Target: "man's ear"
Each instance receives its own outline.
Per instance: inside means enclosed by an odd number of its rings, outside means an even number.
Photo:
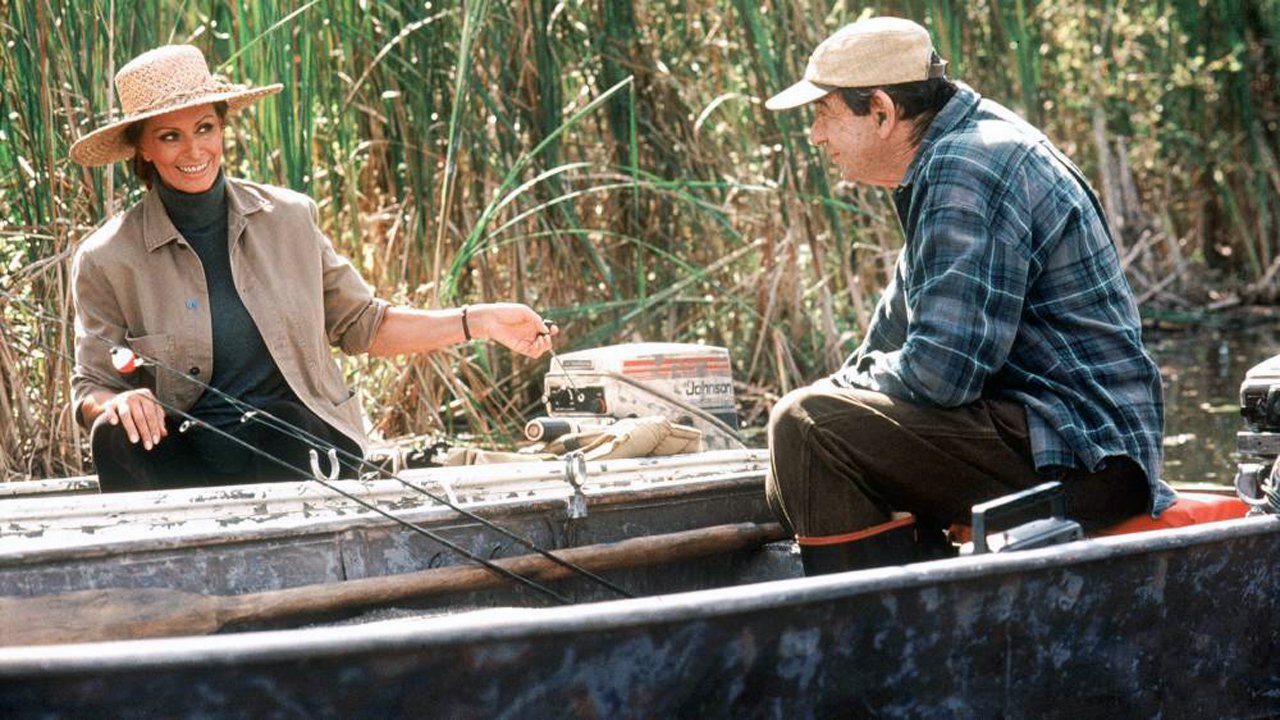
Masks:
[[[875,90],[870,99],[870,111],[876,122],[878,135],[883,138],[888,136],[896,125],[898,119],[896,109],[892,100],[883,90]]]

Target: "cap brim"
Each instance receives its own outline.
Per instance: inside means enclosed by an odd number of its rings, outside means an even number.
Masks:
[[[814,102],[831,92],[834,88],[819,85],[806,80],[801,80],[770,98],[766,101],[765,106],[768,110],[776,111],[796,108]]]

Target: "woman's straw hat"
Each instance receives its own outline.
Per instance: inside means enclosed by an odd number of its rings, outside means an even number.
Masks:
[[[70,156],[77,163],[87,166],[98,166],[133,157],[135,148],[125,140],[125,130],[132,123],[169,112],[203,104],[226,102],[230,114],[266,96],[279,92],[284,86],[277,84],[257,88],[217,81],[211,74],[204,56],[197,47],[171,44],[146,52],[126,64],[114,77],[123,117],[80,138],[71,147]]]

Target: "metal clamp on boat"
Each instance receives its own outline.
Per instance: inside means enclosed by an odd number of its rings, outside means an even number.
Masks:
[[[1065,517],[1065,496],[1061,482],[1053,481],[1013,494],[975,505],[972,509],[972,542],[962,545],[961,555],[972,555],[1020,550],[1056,545],[1081,539],[1083,534],[1080,524]],[[988,536],[988,528],[999,519],[1022,514],[1044,503],[1049,503],[1051,517],[1037,519]]]
[[[1237,497],[1249,507],[1249,516],[1280,512],[1280,504],[1273,504],[1270,500],[1276,496],[1277,473],[1280,469],[1276,467],[1280,461],[1279,456],[1274,463],[1269,464],[1254,462],[1243,462],[1238,464],[1234,484]]]
[[[565,480],[573,487],[573,495],[566,500],[566,512],[569,519],[579,519],[584,518],[588,515],[587,502],[582,488],[587,479],[587,464],[584,455],[578,451],[568,453],[565,457]]]

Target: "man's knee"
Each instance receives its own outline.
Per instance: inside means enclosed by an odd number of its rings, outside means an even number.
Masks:
[[[782,397],[774,406],[771,412],[769,423],[770,432],[794,433],[799,429],[811,424],[817,406],[822,404],[822,400],[831,396],[835,387],[815,384],[795,389]]]
[[[866,493],[858,445],[864,435],[859,431],[869,422],[884,422],[884,416],[876,408],[888,400],[882,394],[856,389],[840,388],[828,383],[819,383],[788,393],[775,405],[770,418],[771,471],[767,477],[765,490],[770,507],[789,530],[803,536],[816,536],[847,532],[885,521],[886,515]]]
[[[785,395],[775,404],[770,413],[768,425],[768,434],[771,446],[775,444],[777,437],[781,435],[793,435],[807,420],[804,413],[802,397],[809,388],[800,388]]]
[[[823,435],[830,432],[841,438],[859,437],[857,426],[865,416],[874,414],[862,401],[862,391],[838,388],[828,383],[821,382],[789,392],[774,407],[770,415],[768,439],[773,467],[765,487],[770,496],[784,502],[786,497],[807,496],[811,489],[808,485],[818,479],[810,476],[816,469],[823,478],[820,482],[828,482],[833,467],[847,464],[847,453],[837,450],[844,442]]]
[[[840,388],[825,381],[791,391],[774,406],[770,416],[769,431],[770,439],[800,438],[814,427],[824,428],[837,420],[843,434],[849,429],[887,419],[893,401],[881,393],[855,388]]]

